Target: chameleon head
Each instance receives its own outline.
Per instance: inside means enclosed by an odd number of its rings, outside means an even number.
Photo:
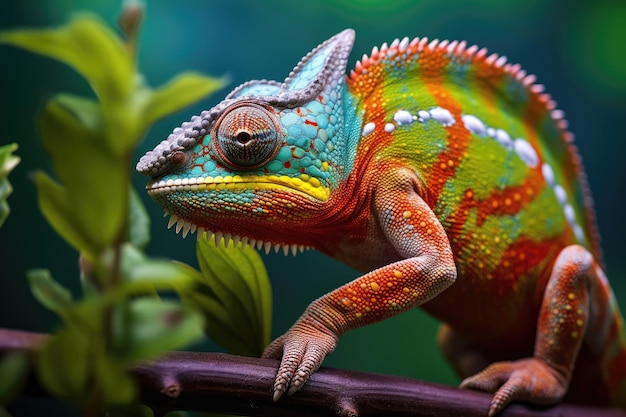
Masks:
[[[329,202],[332,191],[350,168],[350,156],[346,145],[343,110],[348,103],[345,94],[345,69],[354,38],[353,30],[345,30],[323,43],[306,55],[283,82],[263,80],[246,82],[235,89],[219,104],[184,123],[138,162],[136,170],[151,177],[147,187],[148,193],[185,231],[197,229],[283,244],[304,244],[308,242],[293,242],[293,224],[299,224]]]

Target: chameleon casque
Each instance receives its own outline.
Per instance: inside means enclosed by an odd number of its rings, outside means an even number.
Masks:
[[[626,336],[621,315],[603,269],[592,204],[582,166],[562,113],[533,77],[503,58],[467,43],[405,38],[382,46],[361,59],[347,77],[345,72],[355,33],[349,29],[334,36],[306,55],[283,82],[262,80],[246,82],[231,92],[220,104],[185,123],[138,161],[137,170],[151,177],[147,193],[169,214],[178,231],[215,235],[215,241],[295,253],[310,246],[365,273],[360,277],[313,301],[294,325],[265,350],[264,357],[282,358],[274,385],[274,399],[297,392],[335,346],[341,334],[419,306],[443,322],[437,340],[450,364],[463,379],[461,386],[495,393],[488,415],[499,413],[511,400],[550,405],[564,399],[578,403],[626,406]]]

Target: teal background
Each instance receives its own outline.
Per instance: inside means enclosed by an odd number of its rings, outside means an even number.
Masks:
[[[248,79],[284,79],[302,56],[325,39],[347,27],[356,28],[357,35],[350,66],[373,47],[403,36],[466,40],[505,56],[536,76],[566,114],[584,160],[593,192],[609,276],[621,305],[626,306],[626,228],[623,222],[625,185],[624,174],[626,84],[626,1],[598,1],[484,0],[460,1],[445,0],[417,1],[402,0],[248,1],[146,0],[146,15],[141,33],[139,65],[151,86],[159,85],[180,71],[194,69],[216,76],[228,74],[232,83],[225,89],[201,103],[154,125],[136,155],[136,160],[190,116],[213,106],[231,89]],[[37,209],[35,190],[28,174],[39,168],[51,171],[37,136],[35,120],[46,99],[61,91],[91,95],[88,84],[62,64],[6,46],[0,46],[0,145],[17,141],[22,162],[10,176],[15,190],[9,201],[13,211],[0,232],[0,327],[51,332],[59,321],[32,298],[25,277],[25,270],[37,267],[49,268],[55,277],[78,294],[77,254],[48,226]],[[402,375],[449,384],[459,383],[437,351],[434,340],[437,323],[418,310],[347,334],[324,365]],[[294,258],[274,254],[264,257],[273,285],[275,307],[273,333],[276,337],[294,322],[309,302],[360,274],[318,253],[309,252]],[[92,11],[114,26],[121,6],[118,1],[92,0],[10,0],[0,5],[0,25],[2,29],[26,26],[42,27],[62,24],[74,11]],[[150,255],[176,259],[195,265],[194,238],[184,240],[168,228],[159,208],[142,193],[153,220]],[[133,180],[140,190],[146,182],[138,173]],[[202,348],[217,349],[214,345],[205,342]]]

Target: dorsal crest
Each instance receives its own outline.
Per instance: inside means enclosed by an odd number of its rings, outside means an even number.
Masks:
[[[519,64],[509,64],[506,57],[495,53],[489,54],[487,48],[480,48],[476,45],[468,47],[466,41],[453,41],[415,37],[412,41],[406,37],[401,40],[396,38],[391,44],[384,43],[380,47],[374,47],[370,55],[364,54],[361,59],[356,62],[355,67],[350,73],[349,79],[354,82],[369,74],[369,68],[385,62],[392,62],[398,66],[403,60],[407,64],[413,59],[419,59],[419,74],[435,77],[453,73],[463,67],[472,64],[476,76],[492,82],[499,79],[507,78],[515,82],[530,93],[531,99],[535,101],[548,112],[561,130],[567,142],[572,142],[572,134],[567,131],[567,122],[564,118],[564,112],[555,108],[556,104],[549,94],[544,92],[544,86],[536,83],[537,76],[526,73]]]

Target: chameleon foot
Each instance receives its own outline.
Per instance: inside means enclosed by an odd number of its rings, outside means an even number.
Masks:
[[[337,336],[327,329],[321,329],[305,322],[299,321],[286,333],[270,344],[265,350],[262,357],[267,358],[281,359],[281,363],[278,369],[273,389],[273,400],[277,402],[284,394],[291,395],[300,390],[313,372],[317,370],[326,356],[334,350],[337,340]]]
[[[495,393],[487,416],[492,417],[502,411],[505,406],[514,401],[522,401],[531,402],[538,405],[546,405],[553,404],[561,400],[567,391],[567,382],[559,372],[538,358],[530,358],[511,362],[504,362],[494,363],[481,372],[464,380],[461,384],[461,388],[466,388]]]

